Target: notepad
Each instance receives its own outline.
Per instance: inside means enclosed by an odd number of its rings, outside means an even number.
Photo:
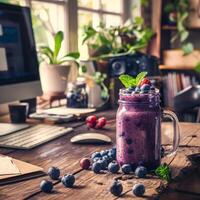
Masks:
[[[5,156],[0,156],[0,176],[11,175],[16,175],[21,174],[20,171],[13,161],[12,158]]]

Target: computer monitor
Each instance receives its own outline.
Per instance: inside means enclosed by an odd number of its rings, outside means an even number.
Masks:
[[[35,97],[41,94],[41,88],[39,78],[39,68],[38,63],[35,43],[32,26],[30,10],[28,7],[22,7],[14,5],[0,3],[0,103],[7,103],[13,101],[30,99]]]

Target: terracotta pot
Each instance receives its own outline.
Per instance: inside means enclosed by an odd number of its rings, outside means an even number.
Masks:
[[[68,76],[70,69],[70,65],[58,65],[42,64],[40,67],[39,71],[40,73],[40,77],[43,93],[44,95],[53,96],[59,96],[64,94],[66,90],[67,86],[67,82]]]

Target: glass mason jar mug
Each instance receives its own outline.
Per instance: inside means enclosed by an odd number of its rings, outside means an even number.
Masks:
[[[161,157],[161,121],[164,116],[172,120],[173,124],[174,133],[173,142],[173,148],[166,154],[171,154],[175,153],[178,147],[180,135],[179,130],[178,120],[176,116],[173,112],[169,111],[162,111],[160,104],[160,96],[159,91],[156,91],[144,94],[129,94],[125,92],[125,89],[121,89],[119,96],[119,107],[117,112],[116,123],[116,140],[117,156],[117,160],[120,165],[127,164],[131,164],[133,168],[138,167],[136,166],[141,165],[146,166],[148,170],[152,170],[156,168],[160,165]]]

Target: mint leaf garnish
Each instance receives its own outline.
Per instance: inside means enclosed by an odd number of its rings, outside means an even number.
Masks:
[[[138,86],[140,83],[148,73],[146,72],[141,72],[137,75],[136,80],[136,85]]]
[[[135,86],[135,79],[129,75],[120,75],[120,77],[119,78],[123,85],[127,88]]]
[[[166,180],[168,183],[171,179],[171,172],[169,167],[165,162],[164,164],[159,166],[155,171],[156,175],[160,177],[162,179]]]
[[[122,83],[125,87],[125,88],[134,87],[138,86],[140,83],[144,78],[147,74],[147,72],[142,72],[138,74],[136,78],[133,77],[129,75],[123,74],[125,75],[120,75],[120,76],[119,78]]]

